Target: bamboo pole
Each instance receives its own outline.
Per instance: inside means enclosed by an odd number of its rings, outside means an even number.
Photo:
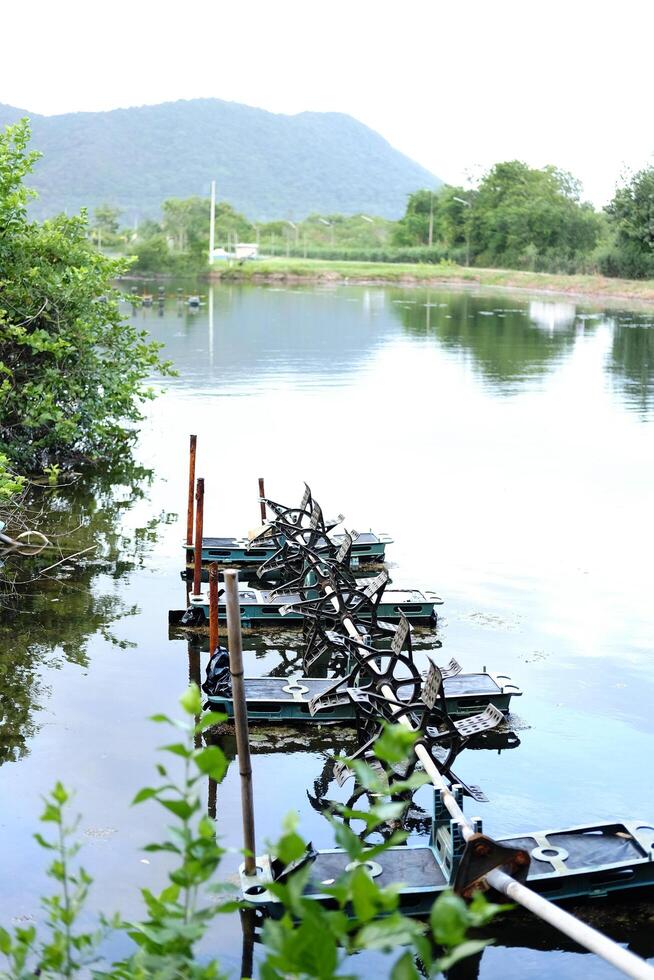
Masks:
[[[255,908],[246,908],[239,911],[242,931],[242,954],[240,978],[249,978],[253,976],[255,932]]]
[[[190,435],[189,464],[188,498],[187,507],[187,526],[186,541],[187,547],[192,547],[193,543],[194,502],[195,478],[196,452],[197,435]]]
[[[202,558],[203,518],[204,496],[204,478],[198,478],[195,498],[196,502],[195,525],[194,564],[193,591],[194,595],[200,594],[201,580]]]
[[[207,806],[208,816],[215,821],[217,812],[217,782],[209,776],[208,783],[208,804]]]
[[[258,479],[259,492],[261,521],[264,525],[266,522],[266,506],[264,498],[265,498],[264,480],[263,476]]]
[[[243,832],[245,855],[244,871],[247,876],[254,876],[256,872],[256,853],[251,761],[250,756],[248,722],[243,677],[242,642],[238,588],[238,572],[234,570],[225,570],[224,575],[227,617],[228,642],[236,743],[241,783],[241,793]]]
[[[218,596],[218,580],[219,576],[217,562],[212,562],[209,567],[209,652],[210,658],[215,653],[219,642],[218,605],[219,601]]]

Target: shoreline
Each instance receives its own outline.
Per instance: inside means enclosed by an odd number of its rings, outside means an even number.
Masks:
[[[209,270],[201,277],[213,282],[233,282],[309,284],[348,285],[392,285],[404,287],[436,287],[476,289],[480,288],[565,297],[569,299],[583,299],[590,302],[635,303],[649,308],[654,307],[654,281],[614,279],[597,275],[568,275],[506,270],[459,267],[435,268],[423,265],[330,262],[315,260],[257,260],[255,264]]]

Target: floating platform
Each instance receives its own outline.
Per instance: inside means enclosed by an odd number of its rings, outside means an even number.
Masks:
[[[592,824],[496,839],[501,846],[524,850],[531,857],[525,884],[551,901],[602,898],[615,893],[654,887],[654,826],[634,821]],[[464,849],[460,841],[453,841],[444,819],[429,844],[392,847],[362,865],[380,887],[401,883],[400,906],[405,914],[421,915],[428,911],[439,894],[453,885]],[[303,896],[326,905],[333,904],[333,898],[323,890],[353,866],[346,851],[336,848],[318,851],[310,860],[311,870]],[[265,887],[272,879],[269,858],[257,857],[258,873],[256,877],[246,877],[241,869],[242,896],[253,905],[274,915],[282,907]],[[481,821],[475,821],[477,830],[481,831]]]
[[[345,704],[329,705],[311,713],[310,702],[333,687],[334,679],[297,676],[285,677],[269,677],[245,678],[244,683],[249,721],[321,723],[338,721],[352,724],[355,719],[354,706],[349,698]],[[466,717],[481,711],[491,703],[505,714],[509,711],[511,698],[523,695],[520,689],[508,676],[482,673],[461,673],[443,679],[447,710],[452,717]],[[207,697],[208,706],[213,710],[224,712],[233,719],[233,701],[224,695],[214,694]]]
[[[293,610],[291,606],[302,601],[302,597],[296,593],[281,594],[268,590],[261,590],[250,587],[247,583],[239,583],[239,599],[242,627],[249,628],[260,625],[301,626],[304,619],[302,612]],[[425,625],[435,625],[437,621],[436,606],[442,604],[442,600],[435,593],[414,589],[391,589],[386,590],[377,607],[377,616],[379,620],[398,623],[402,614],[413,623]],[[169,615],[170,625],[201,626],[209,623],[209,606],[208,597],[204,595],[191,595],[188,610],[170,610]],[[221,589],[218,608],[219,623],[226,623],[226,607]],[[370,615],[363,610],[356,616],[363,622],[369,621]]]
[[[202,565],[215,562],[220,565],[241,566],[256,566],[270,559],[279,550],[275,541],[269,544],[255,543],[246,538],[214,537],[202,537]],[[386,545],[394,541],[388,534],[377,534],[371,531],[360,533],[352,543],[351,554],[354,563],[384,563]],[[345,534],[332,534],[329,540],[339,548],[345,539]],[[194,547],[184,544],[188,565],[193,561]]]

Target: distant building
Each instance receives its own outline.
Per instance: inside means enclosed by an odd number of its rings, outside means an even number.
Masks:
[[[257,243],[237,243],[235,246],[235,256],[237,260],[252,259],[258,258],[259,246]]]

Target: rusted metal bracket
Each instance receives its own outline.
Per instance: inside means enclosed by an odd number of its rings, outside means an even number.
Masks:
[[[499,869],[521,883],[526,880],[530,864],[530,855],[527,850],[508,846],[499,843],[482,833],[475,833],[467,842],[457,867],[453,886],[455,893],[466,899],[470,899],[476,891],[486,891],[490,887],[486,880],[486,875],[495,869]]]

